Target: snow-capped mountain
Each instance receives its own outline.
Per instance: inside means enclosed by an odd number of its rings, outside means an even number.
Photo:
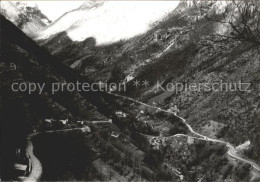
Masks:
[[[43,14],[40,9],[36,6],[29,6],[25,3],[21,2],[14,2],[16,3],[9,1],[1,1],[1,14],[2,14],[8,19],[25,32],[28,36],[33,37],[34,37],[37,32],[42,30],[45,26],[49,25],[51,22],[46,15]]]

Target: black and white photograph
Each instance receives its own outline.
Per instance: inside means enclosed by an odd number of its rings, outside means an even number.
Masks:
[[[0,0],[0,104],[1,136],[0,181],[47,182],[58,181],[123,182],[260,182],[260,1],[256,0],[86,0],[59,0]]]

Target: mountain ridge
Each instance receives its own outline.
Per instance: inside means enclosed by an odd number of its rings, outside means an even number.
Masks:
[[[27,35],[31,37],[35,37],[37,34],[37,32],[42,31],[45,27],[51,23],[47,16],[42,13],[37,6],[33,7],[29,6],[22,2],[18,2],[14,3],[9,1],[1,1],[1,14],[3,15],[17,26],[23,30]]]

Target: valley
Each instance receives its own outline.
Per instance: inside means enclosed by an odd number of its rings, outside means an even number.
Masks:
[[[26,2],[21,4],[5,2],[1,8],[0,103],[2,130],[1,146],[4,150],[1,159],[1,180],[6,181],[148,181],[205,182],[211,181],[222,182],[258,182],[260,178],[260,107],[259,103],[260,65],[259,3],[255,1],[244,2],[222,1],[206,1],[154,2],[147,5],[145,1],[138,6],[132,2],[82,2],[79,7],[66,12],[52,23],[48,18],[48,14],[44,15],[39,6],[27,6]]]

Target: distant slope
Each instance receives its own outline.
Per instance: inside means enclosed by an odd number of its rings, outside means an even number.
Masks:
[[[25,32],[28,36],[33,37],[35,36],[37,32],[41,31],[44,27],[51,23],[47,16],[44,15],[38,8],[39,7],[31,7],[22,2],[16,2],[16,3],[9,1],[1,1],[1,14],[3,15],[21,29]]]

